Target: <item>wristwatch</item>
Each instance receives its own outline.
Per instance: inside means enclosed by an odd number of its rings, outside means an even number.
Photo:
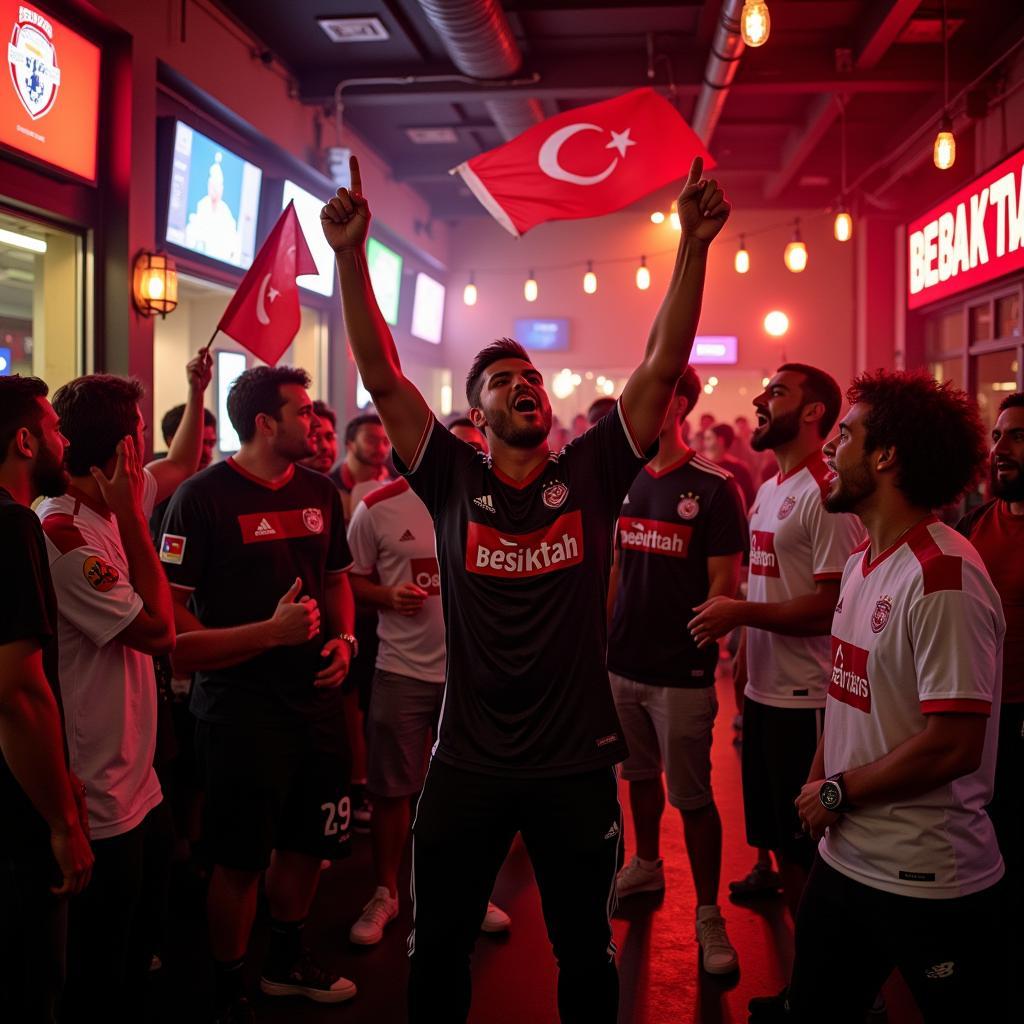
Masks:
[[[850,809],[846,799],[846,795],[843,785],[843,772],[831,776],[820,785],[818,795],[821,805],[828,811],[834,813],[842,813]]]
[[[350,645],[351,651],[351,657],[355,658],[358,654],[359,647],[357,639],[354,635],[346,633],[338,634],[338,638]]]

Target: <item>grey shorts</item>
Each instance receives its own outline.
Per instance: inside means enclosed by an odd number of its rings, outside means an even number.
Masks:
[[[377,668],[374,674],[366,723],[368,761],[367,786],[370,793],[379,797],[396,798],[416,795],[423,785],[430,748],[439,717],[444,689],[444,683],[425,682]]]
[[[697,810],[713,802],[710,751],[718,701],[714,686],[695,688],[678,688],[649,685],[610,673],[612,691],[630,754],[620,767],[621,778],[630,781],[658,778],[664,769],[669,803],[681,810]]]

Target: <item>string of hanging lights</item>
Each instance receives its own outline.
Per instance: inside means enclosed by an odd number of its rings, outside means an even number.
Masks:
[[[572,270],[583,267],[582,290],[589,295],[597,294],[599,278],[596,268],[628,263],[635,267],[634,282],[639,291],[649,291],[653,279],[648,259],[675,254],[676,248],[672,247],[641,255],[616,257],[600,260],[590,259],[531,267],[523,281],[523,297],[528,303],[536,302],[541,292],[537,273]],[[783,251],[783,262],[792,273],[802,273],[808,265],[809,253],[801,231],[801,218],[796,218],[766,225],[757,229],[723,237],[723,241],[738,240],[738,247],[734,256],[734,269],[737,274],[744,275],[750,273],[752,266],[751,254],[746,239],[764,236],[785,229],[791,233]],[[463,293],[464,305],[475,306],[479,298],[477,275],[522,274],[521,270],[513,268],[475,268],[469,272]],[[852,233],[852,218],[845,237],[840,237],[839,224],[840,213],[836,213],[834,236],[837,241],[846,241]],[[845,209],[841,212],[849,219],[850,215]],[[820,216],[831,216],[834,210]],[[667,220],[662,214],[661,224]]]

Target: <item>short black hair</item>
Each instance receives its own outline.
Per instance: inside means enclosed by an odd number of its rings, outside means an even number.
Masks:
[[[1004,397],[1000,403],[998,408],[999,414],[1009,408],[1024,407],[1024,393],[1019,392],[1015,392]]]
[[[842,393],[839,385],[831,375],[819,368],[804,363],[791,362],[780,365],[777,372],[788,371],[797,372],[803,375],[805,379],[801,389],[805,400],[804,405],[811,401],[821,402],[826,409],[819,423],[819,434],[823,439],[829,436],[837,420],[842,406]]]
[[[616,403],[616,399],[609,396],[603,396],[594,400],[588,408],[586,416],[589,425],[593,426],[607,415],[614,407]]]
[[[721,440],[726,451],[731,448],[735,440],[735,431],[732,426],[725,423],[717,423],[711,427],[711,431]]]
[[[313,402],[313,411],[317,418],[323,420],[328,420],[333,428],[336,429],[337,423],[337,418],[335,412],[323,401],[318,399]]]
[[[165,444],[170,445],[180,426],[186,408],[184,403],[170,408],[161,419],[161,431]],[[216,418],[212,412],[204,407],[204,427],[216,427]]]
[[[674,391],[675,396],[685,398],[687,402],[687,408],[681,418],[685,419],[695,407],[702,391],[702,382],[698,372],[688,365],[677,380]]]
[[[456,427],[469,428],[469,429],[480,430],[468,417],[462,417],[456,417],[448,422],[447,427],[449,431]]]
[[[503,359],[516,358],[532,364],[530,356],[520,343],[504,336],[496,340],[478,352],[467,374],[466,381],[466,394],[470,407],[478,407],[482,385],[482,376],[488,366]]]
[[[88,476],[91,466],[101,467],[115,456],[118,443],[126,436],[135,436],[139,416],[138,405],[145,393],[143,385],[138,380],[107,374],[91,374],[74,379],[58,389],[53,398],[53,406],[61,421],[61,431],[70,442],[66,455],[67,471],[74,476]]]
[[[38,377],[14,374],[7,376],[0,376],[0,465],[5,461],[11,444],[17,432],[26,427],[34,434],[39,435],[42,414],[38,399],[48,396],[48,385]]]
[[[251,368],[240,374],[231,387],[227,399],[227,412],[232,425],[243,443],[250,441],[255,436],[257,415],[264,414],[279,420],[280,411],[286,401],[280,390],[283,385],[296,385],[307,389],[310,384],[310,377],[304,369],[293,367],[277,367],[261,366]]]
[[[356,416],[346,424],[345,435],[345,445],[355,442],[359,429],[368,425],[382,426],[382,422],[379,416],[374,413],[365,413]]]
[[[850,404],[862,403],[869,407],[866,415],[864,449],[869,452],[885,447],[895,448],[899,461],[896,485],[911,503],[920,508],[937,509],[953,504],[981,476],[988,453],[984,430],[975,401],[949,381],[939,383],[927,373],[877,370],[859,375],[848,389],[847,397]]]

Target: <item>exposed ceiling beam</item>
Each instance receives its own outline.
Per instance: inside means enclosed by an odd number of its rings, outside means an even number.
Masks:
[[[645,57],[639,52],[633,50],[591,55],[565,55],[557,59],[546,55],[534,56],[520,74],[538,73],[541,80],[528,86],[479,86],[453,82],[349,86],[344,93],[345,107],[388,105],[398,103],[479,103],[491,98],[528,97],[544,100],[577,100],[584,103],[606,98],[647,84]],[[885,71],[836,72],[832,54],[800,47],[773,50],[772,61],[742,67],[731,87],[732,94],[745,95],[883,92],[929,92],[941,78],[941,55],[916,53],[898,62],[888,61]],[[701,76],[705,55],[694,48],[672,54],[678,93],[686,98],[698,95],[702,84]],[[332,100],[339,78],[337,70],[316,68],[300,78],[300,97],[304,102],[318,104]],[[404,78],[410,73],[407,65],[393,68],[378,66],[346,69],[349,82],[365,76]],[[453,66],[437,62],[416,68],[420,75],[454,74]]]
[[[921,0],[877,0],[868,12],[855,52],[854,65],[860,71],[870,70],[877,65],[920,5]]]
[[[807,119],[803,126],[791,134],[784,147],[781,165],[778,171],[767,179],[764,188],[764,197],[770,200],[778,197],[798,172],[840,113],[840,104],[834,95],[828,94],[822,96],[813,103]]]

